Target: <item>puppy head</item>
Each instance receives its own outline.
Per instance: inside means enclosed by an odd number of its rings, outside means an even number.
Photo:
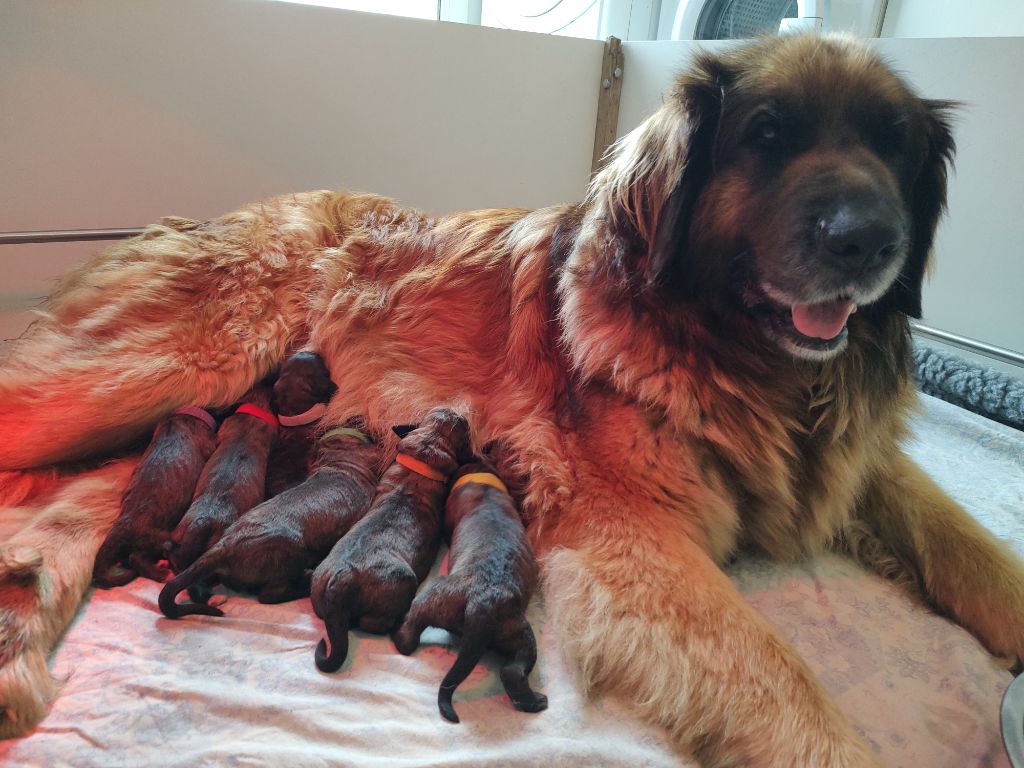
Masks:
[[[461,465],[472,459],[468,421],[453,409],[441,407],[431,410],[419,424],[399,425],[391,428],[400,438],[398,450],[422,461],[445,475],[450,475]]]
[[[282,366],[273,388],[272,405],[275,413],[291,416],[305,413],[316,404],[328,402],[337,389],[323,360],[318,354],[306,350],[292,355]]]
[[[594,186],[608,189],[608,222],[634,258],[631,272],[667,306],[673,301],[703,302],[748,316],[756,330],[795,357],[823,361],[838,354],[846,345],[846,323],[859,306],[920,316],[921,284],[939,215],[945,206],[947,168],[955,150],[948,120],[951,103],[921,100],[877,55],[861,44],[841,37],[784,36],[767,38],[716,55],[704,54],[675,82],[662,109],[622,143]]]

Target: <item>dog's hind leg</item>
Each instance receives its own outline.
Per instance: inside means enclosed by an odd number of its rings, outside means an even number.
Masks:
[[[140,437],[158,421],[182,405],[223,405],[234,399],[274,363],[270,360],[240,360],[237,364],[218,366],[213,351],[204,360],[194,359],[208,351],[200,347],[193,352],[181,348],[186,342],[179,335],[201,335],[202,325],[187,330],[173,325],[125,328],[123,338],[96,340],[46,318],[16,342],[7,359],[0,363],[0,435],[0,469],[23,469],[66,460],[87,457],[122,446]],[[245,357],[244,351],[234,344],[223,352]],[[182,307],[186,316],[190,308]]]
[[[0,507],[9,507],[16,506],[33,499],[53,486],[59,478],[58,469],[51,467],[27,471],[0,471]]]
[[[22,469],[101,453],[134,440],[177,407],[186,405],[227,406],[275,367],[305,332],[309,261],[318,244],[302,237],[303,229],[286,241],[270,203],[265,209],[239,213],[218,228],[219,236],[212,239],[157,226],[136,237],[116,244],[64,278],[50,297],[43,314],[22,336],[4,349],[0,370],[0,469]]]
[[[18,561],[22,568],[5,567],[0,576],[0,739],[22,735],[34,726],[45,714],[59,687],[47,670],[47,656],[73,616],[90,582],[93,559],[101,541],[118,513],[120,496],[132,470],[134,460],[124,460],[65,481],[51,493],[29,524],[15,534],[3,547],[0,562]]]
[[[537,656],[537,648],[535,636],[528,622],[524,617],[514,624],[515,628],[510,636],[495,643],[495,648],[510,659],[502,666],[500,674],[503,685],[515,708],[521,711],[534,713],[542,711],[548,707],[547,697],[534,691],[529,684],[528,677],[536,662]]]
[[[441,715],[447,720],[454,723],[460,722],[452,701],[455,690],[470,674],[481,659],[494,635],[495,627],[494,618],[489,610],[475,607],[470,601],[465,612],[460,649],[456,660],[443,679],[438,692],[438,705]]]
[[[392,639],[398,651],[404,655],[410,655],[418,648],[421,634],[429,625],[453,632],[460,632],[463,624],[467,595],[456,588],[452,590],[452,576],[439,576],[429,583],[414,600],[410,609],[399,627],[392,635]]]

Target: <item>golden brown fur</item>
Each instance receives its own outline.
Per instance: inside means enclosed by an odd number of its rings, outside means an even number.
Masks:
[[[373,196],[320,192],[271,200],[203,225],[163,224],[112,248],[61,281],[48,309],[0,366],[0,470],[29,469],[55,460],[107,451],[135,437],[182,404],[229,404],[301,344],[321,353],[339,387],[324,422],[362,414],[380,439],[389,424],[415,421],[438,402],[457,404],[469,414],[475,444],[501,437],[511,448],[501,471],[520,498],[543,568],[547,603],[585,690],[622,696],[708,766],[870,765],[875,759],[782,637],[746,604],[718,566],[744,543],[781,558],[837,545],[863,552],[921,585],[925,597],[973,632],[994,654],[1024,658],[1024,567],[900,453],[905,415],[915,396],[907,372],[907,315],[919,312],[920,279],[944,198],[946,162],[953,151],[941,104],[920,101],[867,50],[843,39],[780,38],[701,58],[669,94],[662,109],[616,147],[583,205],[533,211],[478,211],[433,219]],[[787,231],[794,185],[779,182],[781,206],[767,209],[750,174],[763,172],[739,132],[742,93],[808,97],[807,115],[829,118],[840,133],[853,126],[857,103],[895,104],[906,118],[878,118],[883,126],[900,126],[885,158],[869,140],[853,132],[854,152],[836,154],[819,132],[815,163],[855,163],[836,178],[864,169],[897,202],[907,231],[887,268],[900,271],[883,295],[848,319],[849,339],[814,360],[794,356],[769,337],[739,299],[733,270],[753,248],[758,269],[776,268],[796,252],[753,247]],[[117,507],[92,504],[97,540]],[[788,174],[809,171],[806,162],[780,164]],[[40,714],[18,714],[24,726]]]

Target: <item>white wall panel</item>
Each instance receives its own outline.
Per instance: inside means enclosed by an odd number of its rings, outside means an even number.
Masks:
[[[963,0],[887,0],[882,33],[886,37],[942,37],[1017,36],[1024,35],[1024,4],[1019,0],[974,0],[970,3]]]
[[[0,2],[0,231],[140,226],[168,213],[205,218],[267,195],[306,189],[344,187],[393,195],[405,203],[435,211],[494,206],[536,206],[580,198],[589,176],[603,43],[256,0],[94,0],[90,2]]]

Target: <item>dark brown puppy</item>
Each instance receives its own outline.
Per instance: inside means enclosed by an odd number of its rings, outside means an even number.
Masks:
[[[388,633],[408,610],[419,585],[434,562],[441,541],[442,511],[449,476],[455,471],[468,452],[468,425],[464,418],[448,408],[433,409],[416,428],[394,428],[402,437],[395,462],[386,470],[377,487],[371,509],[334,548],[313,574],[311,588],[312,605],[317,616],[323,619],[330,644],[330,654],[324,639],[316,646],[316,666],[323,671],[337,671],[347,656],[349,623],[357,619],[361,630],[377,633]]]
[[[309,476],[317,457],[315,431],[326,409],[326,404],[337,390],[323,359],[316,353],[305,351],[292,355],[282,366],[273,388],[271,409],[278,418],[281,428],[278,439],[272,449],[268,463],[266,483],[268,499],[302,482]]]
[[[122,497],[120,515],[98,551],[94,564],[93,583],[105,588],[122,585],[141,575],[161,581],[168,573],[156,563],[163,558],[164,542],[188,508],[204,466],[216,446],[216,422],[208,412],[198,408],[187,408],[175,413],[158,426]]]
[[[223,616],[221,609],[201,603],[177,604],[175,599],[182,590],[219,581],[237,589],[256,592],[261,603],[282,602],[307,595],[311,573],[338,541],[369,509],[377,482],[381,451],[359,428],[361,423],[353,422],[327,432],[321,439],[317,467],[304,482],[258,505],[229,527],[222,538],[189,567],[166,584],[159,597],[160,610],[171,619],[192,614]]]
[[[393,637],[399,652],[408,655],[418,647],[420,635],[427,626],[440,627],[462,637],[459,655],[440,686],[438,702],[441,715],[451,722],[460,722],[451,701],[455,688],[465,680],[489,647],[507,658],[501,672],[502,683],[517,710],[536,713],[547,708],[547,698],[531,689],[527,678],[537,659],[536,639],[524,614],[538,580],[538,566],[516,507],[504,484],[486,463],[474,462],[458,469],[445,508],[444,526],[449,542],[449,574],[433,580],[416,598],[405,620]]]
[[[169,561],[176,572],[188,567],[210,546],[216,543],[231,524],[265,498],[265,479],[268,456],[278,431],[276,417],[269,411],[270,387],[261,383],[251,390],[236,411],[223,422],[217,434],[217,446],[203,469],[193,501],[171,536],[167,548]]]

